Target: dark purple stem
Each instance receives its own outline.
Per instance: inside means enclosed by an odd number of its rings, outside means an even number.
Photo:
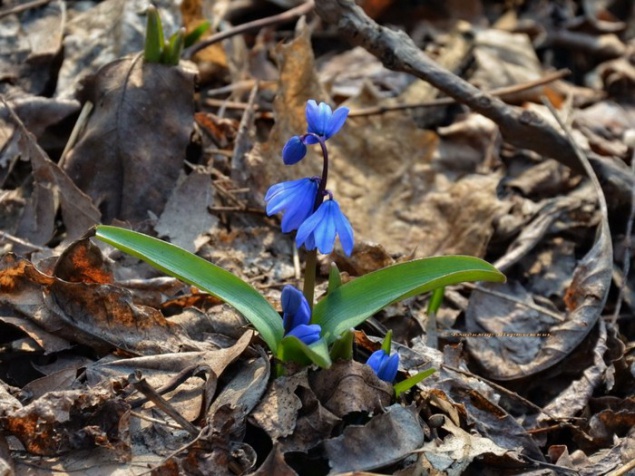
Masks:
[[[310,136],[314,137],[318,142],[321,148],[322,153],[323,157],[323,165],[322,174],[319,185],[314,206],[314,211],[316,211],[319,206],[323,201],[326,189],[328,174],[328,167],[329,163],[328,156],[328,152],[326,146],[325,139],[321,136],[314,133],[308,133],[301,137],[303,141],[306,137]]]

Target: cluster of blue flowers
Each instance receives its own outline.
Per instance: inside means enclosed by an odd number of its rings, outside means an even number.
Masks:
[[[297,230],[295,242],[298,247],[304,246],[308,250],[317,250],[324,254],[332,253],[337,235],[345,254],[350,256],[354,246],[353,231],[350,223],[326,186],[328,175],[328,154],[325,142],[341,130],[348,116],[349,109],[345,107],[337,108],[334,112],[326,103],[317,104],[315,100],[309,100],[306,107],[307,133],[289,139],[282,150],[283,164],[292,165],[302,160],[307,154],[307,145],[319,144],[324,158],[322,177],[310,177],[278,183],[270,187],[265,196],[266,211],[269,216],[279,213],[283,214],[281,226],[283,232],[288,233]],[[318,324],[311,324],[311,307],[302,292],[292,286],[284,286],[282,293],[283,326],[286,336],[295,336],[308,346],[320,340],[321,328]],[[371,355],[367,362],[380,379],[391,382],[395,379],[398,370],[399,358],[398,354],[390,356],[383,350],[378,350]]]
[[[318,249],[321,254],[332,253],[337,235],[346,255],[350,256],[354,247],[353,231],[349,221],[342,212],[338,203],[334,200],[331,192],[326,189],[328,169],[328,155],[325,142],[342,128],[350,110],[342,106],[334,111],[323,102],[318,105],[315,100],[308,100],[306,108],[306,118],[309,132],[301,136],[295,136],[288,140],[282,151],[283,162],[287,165],[295,164],[304,158],[307,152],[307,145],[320,144],[324,158],[324,165],[322,177],[313,177],[279,183],[270,187],[265,196],[267,215],[283,212],[282,231],[286,233],[297,230],[295,243],[299,247],[303,246],[308,250]]]

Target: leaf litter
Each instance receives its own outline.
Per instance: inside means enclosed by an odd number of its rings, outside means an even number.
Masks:
[[[20,1],[0,7],[0,209],[0,326],[3,330],[0,357],[0,463],[4,474],[41,473],[126,474],[343,474],[354,471],[382,474],[479,474],[506,471],[517,474],[626,474],[634,469],[633,284],[630,247],[634,115],[632,57],[635,17],[625,1],[518,2],[512,5],[489,0],[407,5],[389,0],[360,2],[362,10],[350,10],[348,2],[325,1],[305,17],[248,33],[240,32],[174,67],[144,64],[136,54],[142,50],[146,2],[55,2],[13,10]],[[485,257],[507,273],[508,284],[449,289],[438,320],[439,350],[426,346],[426,295],[380,312],[357,331],[357,359],[363,362],[389,327],[393,330],[401,361],[399,380],[432,366],[437,372],[400,398],[363,363],[338,361],[329,370],[307,369],[275,380],[261,343],[238,314],[201,293],[85,237],[95,223],[122,223],[189,249],[251,282],[273,303],[279,302],[282,285],[299,281],[292,240],[280,234],[263,210],[263,195],[272,182],[318,173],[315,155],[292,171],[280,168],[280,152],[286,138],[304,130],[304,103],[311,98],[351,108],[351,120],[333,141],[332,187],[349,215],[358,240],[351,258],[337,251],[321,260],[323,283],[333,260],[349,279],[409,258],[458,253]],[[547,97],[569,121],[575,144],[589,160],[603,188],[593,188],[581,165],[572,165],[570,150],[511,146],[525,141],[509,135],[508,116],[481,115],[451,101],[416,76],[390,69],[389,57],[376,58],[368,32],[333,29],[333,14],[353,19],[363,10],[380,24],[401,27],[424,53],[461,78],[486,91],[512,87],[500,97],[523,118],[538,118],[537,127],[558,127],[540,98]],[[296,6],[295,2],[259,2],[243,8],[217,0],[212,27],[225,29]],[[195,28],[206,16],[202,1],[190,0],[177,7],[171,2],[157,2],[166,29]],[[357,35],[369,49],[330,42],[336,34]],[[569,75],[526,88],[555,69],[569,68]],[[90,100],[94,107],[84,120],[77,116]],[[603,192],[607,206],[597,206]]]

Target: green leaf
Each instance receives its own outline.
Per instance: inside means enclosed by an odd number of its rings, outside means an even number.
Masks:
[[[199,40],[205,32],[209,29],[211,25],[209,21],[205,20],[198,26],[187,34],[185,35],[184,40],[184,47],[187,48],[191,46]]]
[[[289,334],[282,339],[278,347],[276,354],[279,359],[284,362],[292,361],[302,365],[306,365],[313,363],[323,368],[327,368],[331,366],[331,360],[329,354],[327,343],[323,338],[314,343],[309,346],[296,337]]]
[[[342,285],[341,275],[337,266],[336,263],[332,262],[329,270],[328,287],[327,292],[331,292],[338,288]]]
[[[266,299],[250,285],[231,273],[189,252],[169,243],[143,234],[117,227],[100,225],[95,229],[97,238],[131,255],[141,259],[165,273],[197,287],[217,297],[232,306],[246,318],[260,334],[271,350],[275,352],[283,336],[284,331],[281,317]]]
[[[431,298],[428,305],[427,314],[436,314],[441,305],[444,296],[445,286],[433,290]]]
[[[420,372],[415,375],[395,384],[393,387],[394,388],[396,397],[399,397],[403,393],[407,391],[414,386],[426,378],[432,375],[437,369],[431,368],[424,371]]]
[[[317,303],[314,308],[312,322],[322,326],[323,335],[328,335],[329,344],[343,332],[358,325],[378,311],[395,302],[441,287],[469,281],[481,281],[504,282],[505,276],[488,263],[478,258],[465,256],[444,256],[421,259],[398,264],[375,271],[342,285]]]
[[[391,351],[392,339],[393,332],[391,328],[390,330],[388,330],[386,335],[383,340],[382,343],[381,349],[388,355],[390,355]]]
[[[146,34],[144,52],[144,58],[147,63],[160,63],[164,47],[164,38],[163,29],[159,13],[153,5],[150,5],[147,9],[147,19]]]
[[[336,339],[331,347],[330,356],[332,360],[352,360],[353,358],[354,329],[349,329]],[[324,339],[328,339],[326,335]]]
[[[185,30],[184,28],[181,28],[169,38],[169,40],[164,49],[163,54],[161,59],[161,63],[174,66],[178,65],[180,60],[181,54],[183,50]]]

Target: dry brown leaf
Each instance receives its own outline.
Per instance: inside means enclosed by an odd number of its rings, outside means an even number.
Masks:
[[[283,455],[278,446],[274,445],[274,447],[269,454],[266,459],[258,469],[258,470],[250,474],[252,476],[299,476],[286,462]]]
[[[194,109],[193,97],[194,85],[194,73],[181,67],[145,63],[140,55],[115,61],[103,67],[87,84],[85,96],[95,107],[78,142],[68,154],[64,169],[80,188],[91,196],[102,212],[104,222],[110,222],[116,218],[135,222],[149,219],[149,212],[157,216],[161,214],[182,169],[192,129]],[[169,104],[169,114],[165,109]]]
[[[309,375],[310,386],[323,406],[335,415],[341,418],[352,412],[376,412],[389,405],[393,395],[392,385],[379,379],[372,369],[368,366],[355,361],[337,361],[328,369],[321,369]]]
[[[352,425],[347,427],[341,436],[327,440],[324,443],[330,466],[333,472],[358,471],[379,468],[396,463],[420,448],[424,440],[424,434],[416,407],[404,407],[399,404],[394,404],[386,409],[386,413],[380,414],[374,417],[364,426]]]
[[[436,441],[426,442],[420,450],[424,455],[434,470],[439,471],[448,476],[461,476],[474,459],[487,455],[504,456],[509,450],[502,448],[487,438],[471,434],[456,426],[448,418],[441,427],[449,433],[440,444]]]
[[[71,450],[91,448],[99,446],[111,449],[113,458],[125,461],[130,458],[130,436],[128,430],[129,406],[126,402],[115,396],[113,391],[94,388],[89,391],[83,390],[72,390],[61,392],[50,392],[26,406],[5,415],[1,422],[3,430],[19,439],[28,452],[39,455],[60,455]]]
[[[16,259],[13,255],[5,255],[0,263],[0,301],[48,332],[71,341],[88,345],[99,351],[105,351],[113,347],[135,354],[153,354],[186,350],[199,350],[205,346],[190,339],[178,327],[171,324],[155,309],[143,306],[137,306],[133,303],[129,292],[115,285],[72,283],[41,273],[29,261]]]
[[[191,252],[196,252],[207,239],[200,235],[212,232],[219,219],[209,213],[209,208],[213,203],[213,192],[210,178],[208,174],[201,173],[194,171],[186,177],[181,176],[177,185],[173,190],[167,202],[164,210],[155,226],[155,231],[162,237],[168,237],[170,242]]]

